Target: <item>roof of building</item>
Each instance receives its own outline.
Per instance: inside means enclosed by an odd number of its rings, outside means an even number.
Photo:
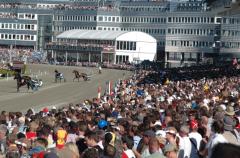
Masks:
[[[97,30],[84,30],[74,29],[76,30],[72,30],[66,31],[58,35],[57,38],[61,38],[74,39],[81,39],[98,40],[113,40],[117,38],[119,36],[123,34],[129,32],[127,31],[113,31]]]

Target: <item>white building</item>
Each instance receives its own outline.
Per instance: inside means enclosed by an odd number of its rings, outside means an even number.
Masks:
[[[116,58],[116,62],[121,62],[120,58],[129,58],[129,62],[137,61],[140,60],[140,61],[147,60],[153,61],[156,57],[157,46],[157,42],[155,38],[150,35],[143,32],[129,32],[121,34],[117,37],[116,38],[116,45],[115,50]]]
[[[95,30],[82,30],[76,29],[67,31],[66,31],[58,35],[56,42],[50,43],[47,47],[48,50],[52,50],[52,57],[56,59],[60,56],[66,56],[62,58],[67,62],[69,57],[73,58],[77,58],[77,61],[102,62],[117,63],[130,63],[138,61],[148,60],[152,61],[156,59],[157,47],[157,42],[155,38],[150,35],[143,32],[139,32],[135,31],[131,32],[125,31],[117,31]]]

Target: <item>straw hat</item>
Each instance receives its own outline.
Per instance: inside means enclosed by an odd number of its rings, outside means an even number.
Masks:
[[[235,112],[233,107],[232,106],[228,106],[226,109],[225,113],[228,115],[232,116],[235,115]]]

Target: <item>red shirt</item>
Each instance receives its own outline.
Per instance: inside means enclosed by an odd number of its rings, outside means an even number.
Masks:
[[[27,140],[28,139],[32,139],[36,138],[37,134],[36,136],[36,132],[27,132],[26,135]]]

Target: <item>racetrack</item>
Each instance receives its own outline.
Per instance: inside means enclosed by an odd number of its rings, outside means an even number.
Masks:
[[[20,111],[25,112],[27,109],[32,108],[37,111],[41,110],[43,107],[60,106],[66,105],[70,103],[79,103],[86,99],[90,99],[97,96],[97,89],[100,84],[101,88],[102,95],[106,88],[106,82],[110,80],[114,83],[120,79],[126,78],[126,77],[131,75],[132,72],[121,70],[106,69],[102,69],[102,74],[98,74],[98,68],[74,67],[59,66],[45,65],[35,65],[27,65],[27,73],[31,76],[37,75],[38,78],[43,80],[43,85],[38,91],[34,92],[30,89],[28,92],[26,86],[20,88],[20,92],[17,93],[16,86],[16,81],[12,79],[0,81],[0,110],[13,111],[13,112]],[[91,81],[84,81],[81,78],[79,83],[76,79],[74,83],[73,80],[74,75],[72,72],[74,69],[91,75]],[[55,69],[64,74],[65,79],[66,78],[67,82],[57,83],[54,82]]]

